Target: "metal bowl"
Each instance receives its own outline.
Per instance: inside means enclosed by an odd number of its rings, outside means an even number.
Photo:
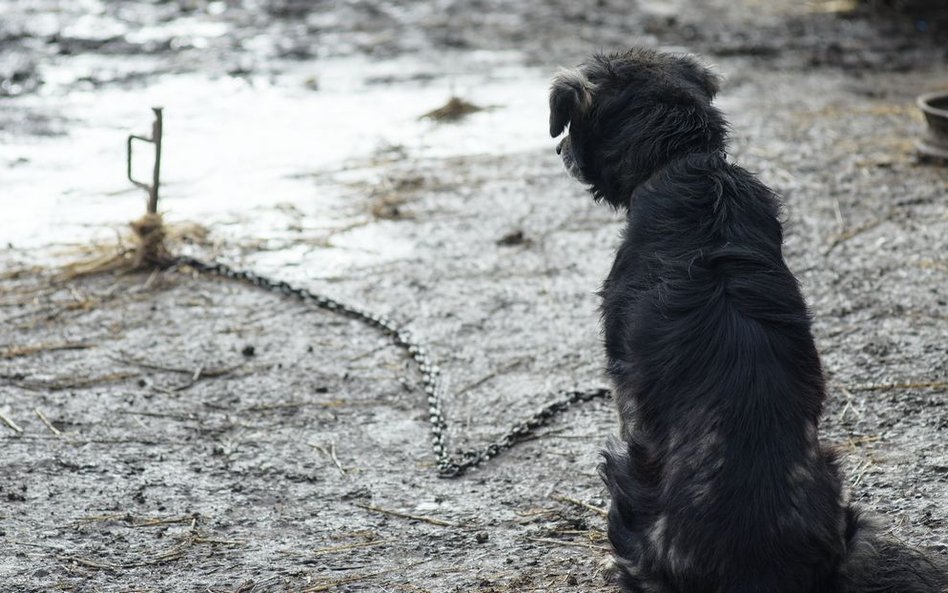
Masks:
[[[925,137],[917,142],[917,150],[925,156],[948,160],[948,92],[940,92],[928,93],[918,97],[917,102],[919,109],[923,112],[929,127],[928,132]]]

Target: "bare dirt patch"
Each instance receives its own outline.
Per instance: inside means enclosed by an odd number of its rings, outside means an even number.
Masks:
[[[0,542],[0,591],[545,591],[611,591],[602,578],[604,493],[597,476],[598,450],[615,425],[609,401],[591,402],[566,413],[531,439],[469,475],[452,481],[437,478],[417,368],[381,334],[354,321],[261,290],[180,270],[55,281],[56,271],[32,249],[0,251],[0,315],[5,331],[0,347]],[[492,3],[463,3],[434,14],[424,5],[356,2],[319,11],[295,2],[270,3],[261,11],[239,4],[215,17],[217,3],[156,4],[104,2],[102,16],[137,25],[229,19],[237,33],[215,39],[198,63],[187,44],[147,40],[119,31],[94,43],[75,41],[90,31],[37,32],[26,3],[13,3],[22,10],[25,36],[1,38],[41,57],[53,45],[61,61],[86,56],[110,65],[103,88],[133,83],[115,73],[242,68],[234,77],[269,71],[261,56],[272,50],[303,61],[334,52],[378,54],[516,48],[545,69],[577,61],[590,50],[633,42],[675,43],[708,52],[727,78],[720,99],[736,130],[731,156],[786,196],[787,257],[812,306],[831,393],[821,431],[842,450],[854,498],[877,512],[893,535],[947,557],[945,517],[948,513],[948,344],[948,172],[915,159],[912,144],[923,128],[912,99],[946,76],[939,37],[912,32],[911,25],[804,11],[799,2],[751,3],[674,3],[661,11],[650,3],[523,4],[506,14]],[[184,250],[241,265],[388,315],[426,342],[449,379],[446,410],[452,447],[483,446],[566,388],[603,385],[596,290],[610,263],[621,221],[589,199],[564,173],[550,150],[444,158],[417,156],[398,146],[371,165],[388,182],[351,184],[352,202],[320,211],[337,222],[362,212],[367,218],[333,236],[307,226],[304,215],[280,204],[255,213],[287,221],[281,240],[229,236],[221,225]],[[354,258],[342,273],[324,273],[340,249],[334,238],[365,231],[411,244],[411,250]],[[12,105],[56,120],[55,94]],[[303,248],[291,266],[263,257]],[[27,124],[4,133],[46,133]],[[259,55],[253,32],[270,41]],[[101,80],[69,83],[92,89]],[[313,178],[314,202],[324,181]]]

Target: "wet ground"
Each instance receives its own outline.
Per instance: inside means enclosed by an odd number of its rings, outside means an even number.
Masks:
[[[448,378],[446,406],[451,447],[481,447],[567,388],[603,386],[595,291],[608,268],[621,224],[618,216],[593,204],[563,172],[546,135],[546,85],[557,66],[575,64],[591,51],[640,44],[702,51],[726,78],[719,100],[734,126],[733,156],[785,196],[788,255],[812,306],[830,389],[822,435],[843,450],[853,497],[877,512],[886,531],[934,554],[948,556],[948,255],[948,169],[916,159],[913,143],[924,127],[912,101],[919,92],[948,88],[944,25],[931,17],[839,12],[847,3],[787,1],[479,2],[58,2],[6,1],[0,9],[0,174],[4,215],[0,271],[0,444],[0,591],[610,591],[602,576],[604,493],[595,472],[599,448],[615,425],[609,401],[583,404],[476,472],[454,481],[436,478],[418,369],[375,331],[354,321],[243,285],[179,271],[60,279],[61,265],[103,255],[142,211],[143,198],[124,178],[124,136],[148,131],[152,104],[166,107],[163,208],[178,252],[224,260],[389,315],[426,343]],[[454,94],[485,109],[453,124],[422,117]]]

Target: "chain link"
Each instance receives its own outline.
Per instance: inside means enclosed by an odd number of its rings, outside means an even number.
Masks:
[[[418,366],[427,402],[432,449],[436,458],[439,477],[448,478],[458,477],[488,461],[534,434],[536,430],[547,425],[558,415],[577,404],[610,396],[610,390],[603,388],[560,392],[560,398],[512,427],[506,434],[481,449],[458,451],[452,456],[447,449],[447,425],[442,408],[443,394],[440,368],[433,363],[426,348],[414,339],[410,331],[401,328],[391,319],[310,291],[245,270],[238,270],[218,262],[207,262],[183,255],[172,260],[171,266],[187,266],[199,272],[242,282],[311,303],[323,309],[357,320],[375,328],[392,339],[397,346],[405,350]]]

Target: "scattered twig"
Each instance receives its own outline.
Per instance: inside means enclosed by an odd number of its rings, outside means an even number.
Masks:
[[[843,421],[848,411],[850,410],[854,411],[857,415],[861,417],[863,415],[858,411],[857,411],[853,405],[855,398],[852,392],[844,386],[839,386],[839,388],[842,392],[846,398],[846,404],[840,413],[839,418],[840,421]]]
[[[515,510],[515,514],[520,517],[527,519],[541,516],[550,515],[554,515],[560,512],[556,509],[551,508],[549,509],[542,508],[524,512],[516,511]]]
[[[484,384],[499,375],[505,374],[523,363],[525,359],[517,359],[500,368],[495,371],[491,372],[480,378],[462,387],[455,392],[455,396],[463,394]]]
[[[849,386],[850,391],[885,391],[899,389],[919,389],[942,388],[948,387],[948,381],[909,381],[907,382],[879,383],[871,383]]]
[[[879,435],[869,435],[855,438],[848,438],[848,448],[852,450],[856,449],[860,446],[866,444],[876,442],[883,438]]]
[[[148,431],[148,426],[146,426],[144,422],[137,416],[132,416],[133,421],[144,431]]]
[[[46,550],[50,550],[59,554],[65,553],[65,550],[60,546],[21,541],[19,540],[11,540],[10,544],[17,545],[27,547],[36,548]]]
[[[858,8],[858,2],[855,0],[819,0],[812,3],[813,8],[816,12],[829,13],[850,13]]]
[[[346,474],[346,470],[343,468],[336,455],[335,448],[335,443],[331,441],[329,448],[311,443],[310,446],[318,450],[331,459],[339,471],[344,475]]]
[[[189,380],[183,384],[169,389],[156,386],[152,386],[156,389],[163,392],[168,393],[180,392],[188,389],[197,383],[202,377],[221,376],[221,374],[213,375],[209,372],[205,374],[205,368],[203,364],[200,364],[193,372]],[[242,365],[237,365],[226,371],[229,372],[237,368]]]
[[[839,232],[842,232],[845,227],[845,224],[841,210],[841,207],[838,198],[833,198],[834,206],[834,210],[835,218]]]
[[[373,400],[351,401],[337,399],[324,402],[302,401],[297,401],[283,402],[268,404],[258,404],[242,408],[240,412],[256,412],[285,409],[309,407],[328,408],[334,408],[346,406],[365,406],[378,405],[384,402],[380,400]]]
[[[71,376],[67,378],[59,378],[49,381],[13,381],[18,387],[29,390],[46,392],[53,391],[59,391],[67,389],[80,389],[96,385],[108,383],[113,383],[133,378],[138,377],[140,373],[128,372],[115,372],[96,377],[76,378]]]
[[[230,367],[208,368],[202,363],[195,368],[185,368],[156,364],[135,359],[120,351],[120,356],[106,355],[111,360],[130,366],[136,366],[146,369],[188,375],[190,379],[184,384],[169,388],[157,386],[152,386],[158,391],[169,394],[183,391],[191,387],[203,378],[216,378],[224,376],[242,367],[246,363],[243,361]]]
[[[574,434],[559,434],[568,430],[573,427],[564,427],[559,429],[549,430],[537,436],[540,437],[564,440],[579,440],[589,442],[593,441],[602,435],[598,433]]]
[[[346,474],[346,470],[343,468],[336,455],[335,442],[330,443],[329,454],[331,459],[341,473],[344,475]]]
[[[936,269],[944,272],[948,272],[948,261],[944,260],[923,260],[918,262],[918,266],[923,269]]]
[[[577,547],[589,549],[601,552],[608,551],[608,548],[604,546],[597,546],[580,542],[559,540],[550,538],[543,538],[527,537],[526,540],[539,543],[545,543],[568,547]]]
[[[317,556],[358,549],[378,546],[396,542],[398,540],[376,540],[374,541],[370,541],[351,544],[325,547],[314,550],[313,555]]]
[[[593,529],[581,530],[572,529],[574,530],[553,530],[549,533],[553,534],[567,536],[577,535],[582,536],[592,541],[605,541],[607,533],[600,529]]]
[[[461,527],[460,525],[439,519],[416,515],[381,508],[374,506],[357,503],[354,505],[369,511],[411,520],[419,521],[439,526],[448,527]]]
[[[405,565],[394,569],[390,568],[371,573],[351,576],[310,586],[300,590],[300,593],[317,593],[333,589],[340,586],[390,573],[401,573],[406,570],[431,561],[431,558]]]
[[[52,424],[39,408],[34,408],[34,412],[37,416],[43,423],[54,435],[58,436],[62,436],[62,432],[54,426]]]
[[[864,476],[873,464],[872,459],[868,459],[865,463],[858,467],[854,473],[856,473],[855,477],[851,483],[850,488],[855,489],[861,481]]]
[[[401,591],[410,591],[416,593],[432,593],[434,592],[430,589],[418,586],[411,583],[396,583],[398,584],[393,584],[395,588],[394,590]],[[458,572],[455,570],[446,570],[443,572]]]
[[[241,583],[234,589],[233,589],[232,593],[252,593],[257,586],[257,582],[252,579],[247,579]],[[210,593],[211,589],[208,589],[209,593]]]
[[[68,555],[59,557],[61,560],[78,564],[90,568],[101,570],[115,571],[123,567],[109,563],[100,563],[79,557],[77,556]]]
[[[555,495],[550,498],[557,501],[566,503],[581,507],[594,512],[603,516],[607,516],[608,512],[606,509],[584,502],[580,500],[563,495]]]
[[[136,444],[150,446],[170,445],[178,443],[170,439],[124,438],[84,438],[80,435],[72,433],[65,433],[61,436],[49,436],[45,434],[19,434],[15,437],[9,436],[0,437],[3,440],[15,438],[19,440],[40,441],[50,441],[63,439],[70,444],[77,446],[82,446],[90,444]]]
[[[176,442],[171,439],[167,439],[163,440],[159,439],[135,438],[76,438],[69,441],[77,445],[92,444],[136,444],[152,446],[161,445],[170,445]]]
[[[207,368],[202,364],[196,368],[188,368],[168,366],[137,360],[129,356],[125,352],[120,352],[120,356],[105,355],[112,360],[131,366],[136,366],[147,369],[188,375],[195,381],[201,378],[216,378],[230,373],[244,365],[244,361],[229,367]]]
[[[160,564],[178,559],[184,556],[189,549],[198,544],[219,545],[243,545],[247,542],[232,540],[219,540],[202,536],[195,533],[191,533],[178,544],[157,553],[147,560],[117,564],[111,563],[103,563],[73,555],[60,556],[60,560],[76,563],[91,568],[113,571],[125,569],[138,568]],[[192,531],[194,530],[194,523],[192,519]]]
[[[831,242],[829,246],[825,249],[823,255],[828,255],[839,245],[857,236],[878,226],[891,218],[892,214],[891,212],[882,217],[861,224],[839,233]]]
[[[125,514],[102,515],[82,517],[76,519],[76,523],[91,523],[113,521],[124,523],[130,527],[134,528],[151,527],[178,524],[186,524],[194,522],[194,516],[190,515],[178,517],[166,518],[157,518],[137,519],[131,515]]]
[[[143,290],[149,290],[152,286],[160,273],[161,269],[156,267],[149,275],[146,281],[142,286]]]
[[[349,359],[350,364],[373,355],[378,352],[387,349],[389,346],[389,344],[385,343],[368,350]]]
[[[79,350],[93,348],[96,344],[82,342],[76,343],[64,343],[39,344],[20,346],[10,346],[0,349],[0,358],[9,359],[27,356],[35,353],[68,350]]]
[[[116,413],[124,415],[149,417],[162,418],[166,418],[183,421],[197,420],[197,416],[192,413],[185,414],[177,413],[167,413],[138,411],[126,411],[120,410]]]
[[[1,412],[0,413],[0,420],[4,423],[15,432],[19,434],[23,432],[23,429],[19,426],[16,423]]]
[[[242,546],[248,543],[244,540],[228,540],[204,537],[202,536],[193,536],[192,539],[193,543],[202,544],[236,546]]]

